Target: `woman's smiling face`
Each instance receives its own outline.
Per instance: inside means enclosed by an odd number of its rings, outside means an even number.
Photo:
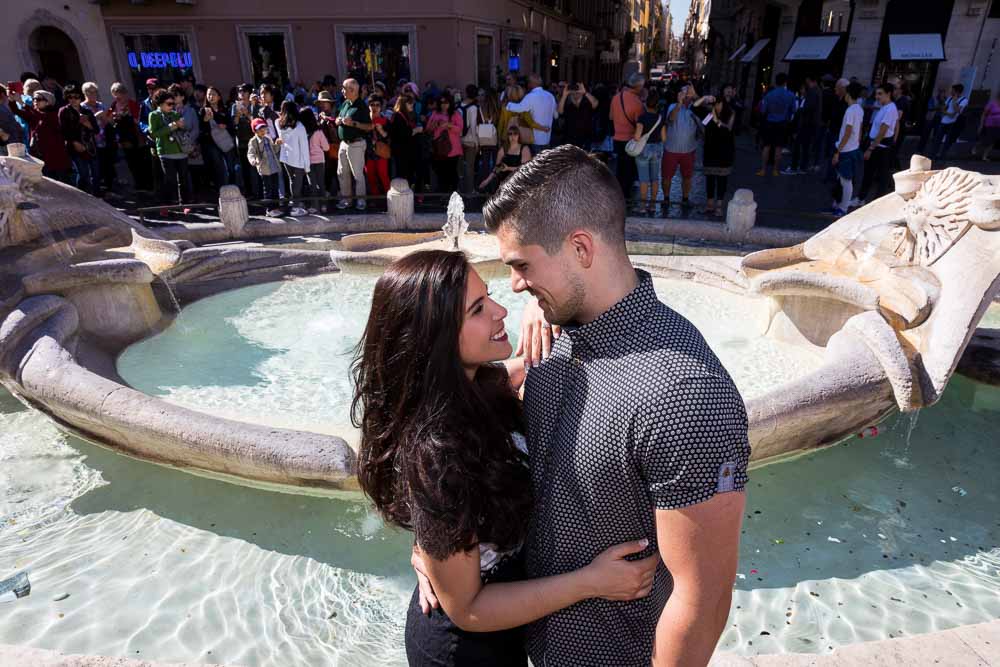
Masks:
[[[512,353],[512,347],[505,330],[504,319],[507,314],[507,310],[491,299],[487,287],[476,271],[471,270],[467,279],[463,321],[459,337],[459,354],[463,365],[472,377],[477,368],[483,364],[508,359]]]

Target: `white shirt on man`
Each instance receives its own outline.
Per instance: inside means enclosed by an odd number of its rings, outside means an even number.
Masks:
[[[551,130],[556,112],[557,104],[554,96],[540,86],[533,89],[518,103],[511,102],[506,105],[510,111],[519,112],[530,111],[533,120],[540,125],[551,129],[547,132],[537,129],[533,131],[535,145],[547,146],[551,139]]]
[[[843,120],[837,142],[837,146],[841,146],[847,126],[852,128],[850,137],[841,151],[843,153],[859,149],[864,112],[860,104],[854,102],[846,111]]]
[[[968,97],[960,97],[956,98],[952,96],[947,99],[945,105],[944,113],[940,121],[942,125],[949,125],[955,123],[958,118],[968,105]],[[946,114],[955,114],[950,116]]]
[[[887,125],[887,130],[883,136],[883,140],[890,139],[894,136],[899,114],[896,105],[892,102],[890,102],[878,110],[874,117],[869,134],[869,138],[873,140],[876,138],[882,125]]]

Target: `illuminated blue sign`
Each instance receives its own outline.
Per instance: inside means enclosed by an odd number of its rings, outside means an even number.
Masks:
[[[508,70],[516,72],[520,70],[520,57],[517,55],[510,55],[508,63]]]
[[[192,57],[190,52],[129,52],[127,56],[129,64],[132,69],[141,69],[188,68],[192,67]]]

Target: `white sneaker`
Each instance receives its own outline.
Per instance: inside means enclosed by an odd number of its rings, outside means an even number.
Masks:
[[[350,200],[346,199],[341,199],[335,207],[339,210],[345,210],[351,206]]]
[[[863,203],[859,198],[855,197],[856,198],[852,198],[848,204],[849,208],[856,208],[862,206]]]
[[[366,204],[365,200],[359,198],[356,202],[356,210],[361,211],[367,210],[366,209]]]
[[[282,211],[279,209],[268,209],[266,212],[267,217],[282,217]]]
[[[307,210],[300,207],[293,207],[290,212],[290,216],[295,217],[302,217],[308,214]]]

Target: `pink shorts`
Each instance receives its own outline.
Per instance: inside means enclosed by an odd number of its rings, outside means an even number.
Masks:
[[[688,179],[692,178],[694,172],[695,158],[695,152],[679,153],[665,152],[662,161],[662,178],[664,182],[668,182],[672,180],[676,169],[680,167],[681,174],[683,179]]]

